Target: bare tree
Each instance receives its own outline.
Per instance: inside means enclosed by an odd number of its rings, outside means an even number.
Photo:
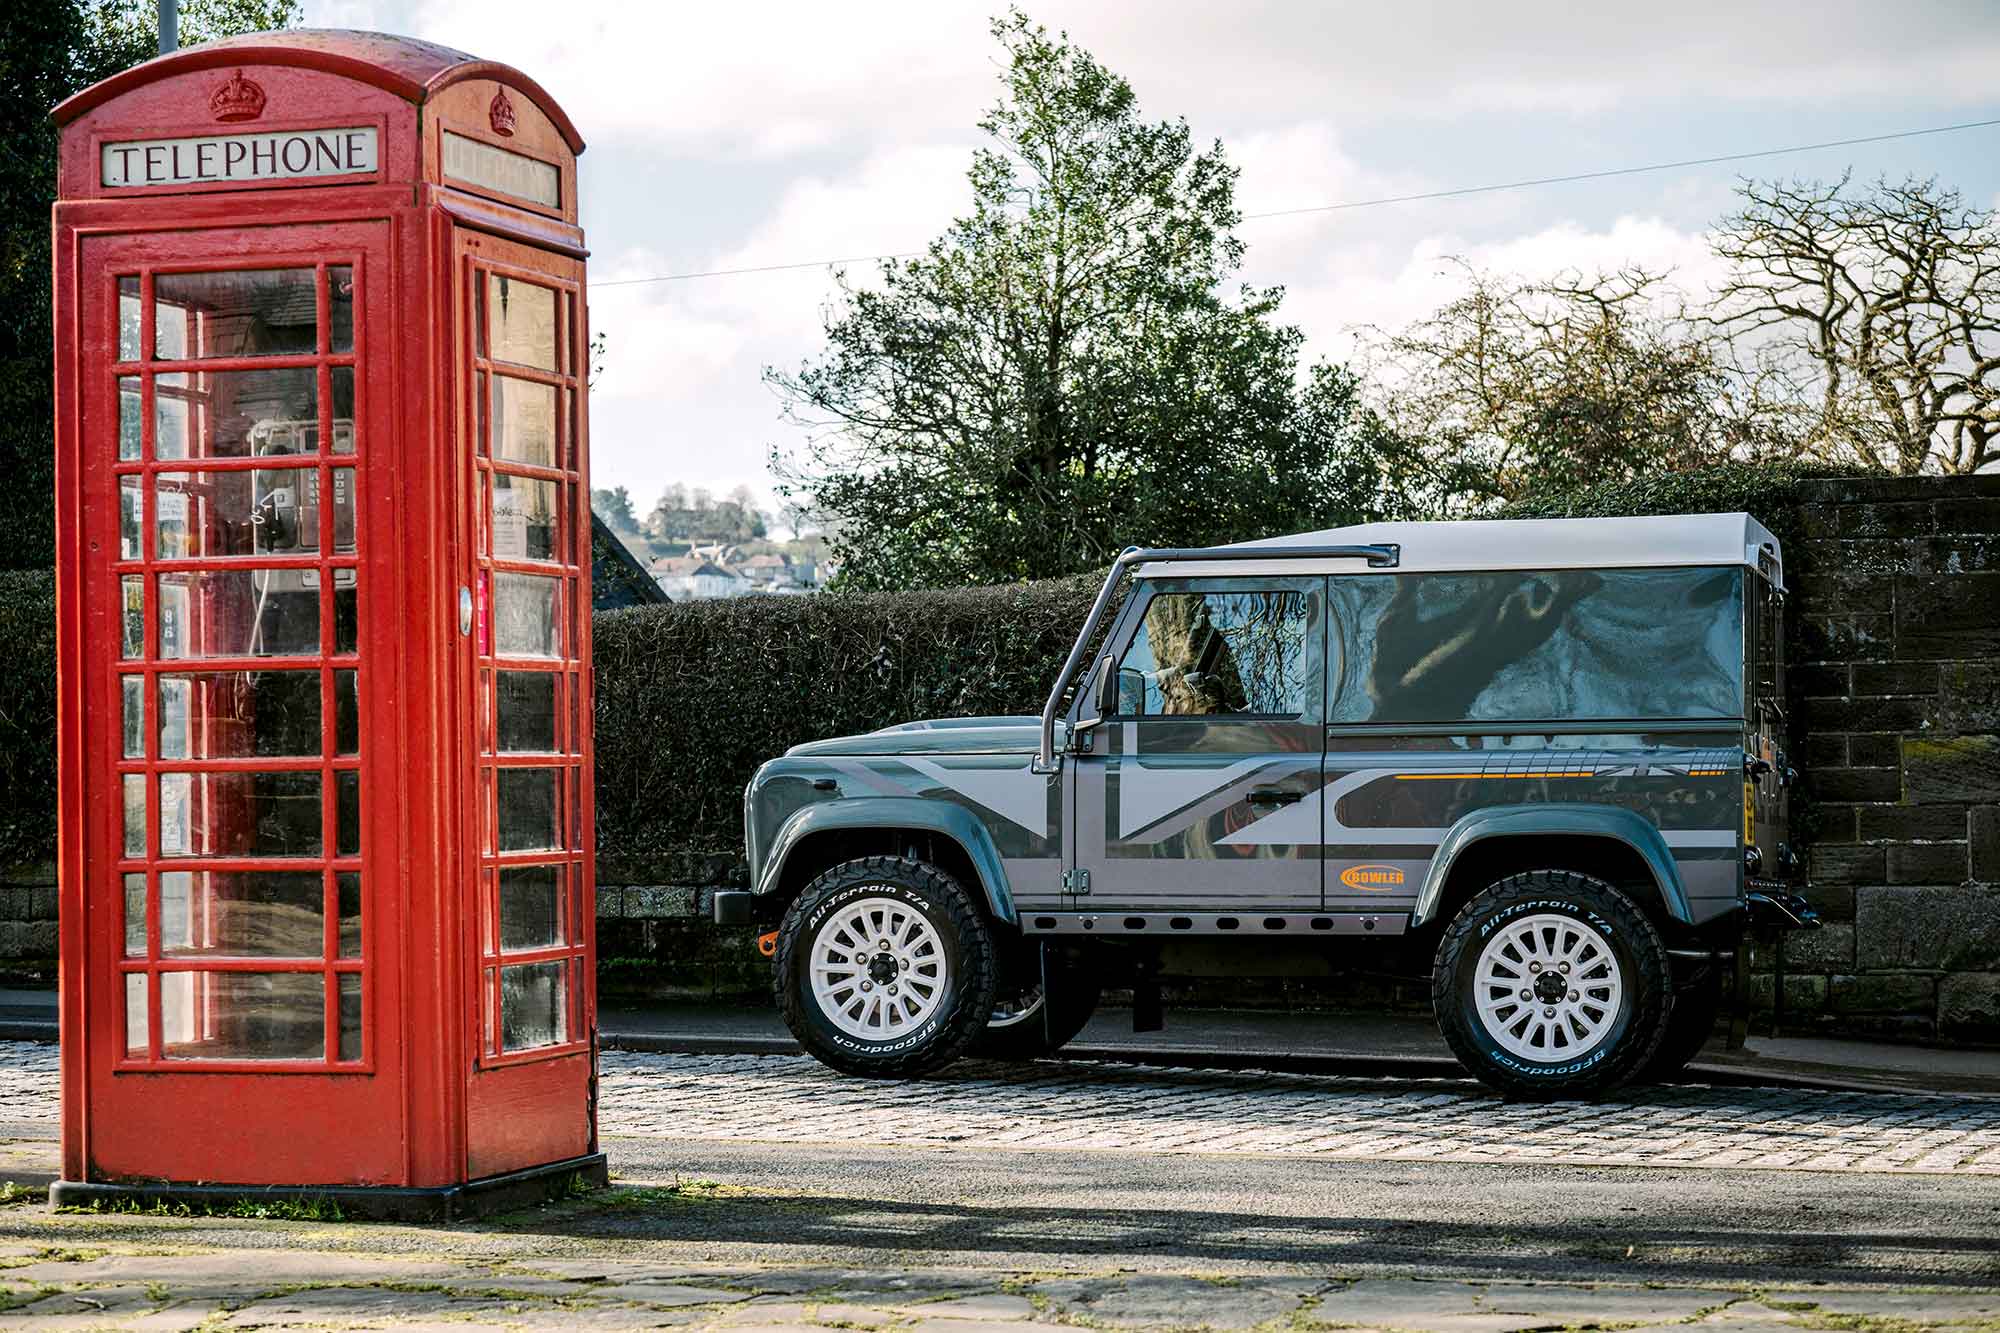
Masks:
[[[1867,193],[1852,192],[1846,175],[1836,182],[1744,182],[1742,208],[1719,222],[1711,244],[1732,267],[1709,317],[1735,344],[1739,387],[1766,411],[1786,415],[1809,453],[1908,474],[1926,469],[1968,473],[2000,461],[2000,239],[1992,212],[1966,207],[1958,193],[1931,180],[1882,181]]]
[[[1401,448],[1396,469],[1420,508],[1474,510],[1533,490],[1697,465],[1744,451],[1745,428],[1727,409],[1729,384],[1713,338],[1683,316],[1681,299],[1662,274],[1632,267],[1612,274],[1568,274],[1535,283],[1502,279],[1455,259],[1466,278],[1466,292],[1431,315],[1395,334],[1364,335],[1383,414]]]

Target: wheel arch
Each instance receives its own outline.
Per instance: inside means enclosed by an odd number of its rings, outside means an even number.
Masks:
[[[969,809],[947,802],[918,797],[859,797],[807,806],[790,815],[773,838],[754,889],[761,917],[778,912],[810,881],[834,865],[868,855],[904,855],[914,844],[923,858],[975,890],[992,920],[1012,926],[1019,922],[1004,865],[987,829]]]
[[[1447,831],[1420,887],[1409,924],[1413,930],[1445,921],[1484,886],[1509,874],[1532,869],[1567,869],[1642,889],[1642,906],[1665,921],[1692,927],[1693,917],[1677,864],[1658,827],[1634,811],[1597,805],[1538,804],[1487,808],[1466,814]]]

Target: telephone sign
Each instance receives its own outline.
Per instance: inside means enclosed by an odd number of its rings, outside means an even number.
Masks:
[[[285,1192],[339,1199],[353,1213],[443,1217],[604,1178],[597,1138],[585,253],[575,211],[576,130],[545,92],[520,72],[427,43],[373,34],[281,31],[204,44],[125,71],[64,103],[56,227],[64,1169],[57,1201]]]
[[[102,185],[115,188],[236,182],[372,173],[377,167],[377,131],[372,127],[351,127],[309,132],[255,133],[107,143],[101,148]]]

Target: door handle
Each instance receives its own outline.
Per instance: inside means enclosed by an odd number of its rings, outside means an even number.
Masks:
[[[1297,791],[1271,787],[1252,788],[1248,796],[1248,803],[1254,806],[1278,806],[1298,803],[1302,798],[1303,793]]]

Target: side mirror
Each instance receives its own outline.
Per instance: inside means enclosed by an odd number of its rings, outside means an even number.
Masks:
[[[1116,673],[1117,685],[1116,713],[1121,716],[1136,717],[1146,715],[1146,675],[1138,669],[1122,668]]]
[[[1116,675],[1112,658],[1107,654],[1099,659],[1095,675],[1093,697],[1099,718],[1107,717],[1115,713],[1116,695],[1115,685]]]

